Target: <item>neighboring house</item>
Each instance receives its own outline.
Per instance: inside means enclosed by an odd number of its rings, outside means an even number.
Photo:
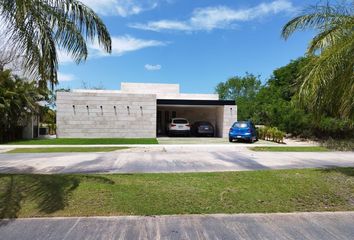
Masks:
[[[22,132],[22,138],[25,139],[31,139],[38,138],[39,134],[39,117],[37,114],[33,114],[26,122],[23,127]]]
[[[164,135],[167,124],[170,119],[176,117],[182,117],[188,119],[192,124],[196,121],[210,121],[215,127],[217,137],[227,137],[229,129],[233,122],[237,120],[237,108],[234,100],[219,100],[218,94],[190,94],[180,93],[178,84],[129,83],[121,83],[121,90],[114,91],[110,90],[74,90],[71,92],[57,92],[57,138],[152,138],[158,135]]]

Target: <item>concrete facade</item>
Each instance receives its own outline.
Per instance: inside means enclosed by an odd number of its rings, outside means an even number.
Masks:
[[[178,117],[183,117],[188,119],[192,123],[196,121],[210,121],[216,128],[216,136],[221,137],[227,137],[229,127],[237,120],[237,109],[235,105],[223,105],[218,103],[219,98],[217,94],[187,94],[179,93],[179,84],[161,84],[121,83],[121,90],[116,91],[108,90],[74,90],[71,92],[57,92],[57,138],[155,138],[158,132],[157,112],[160,111],[172,113],[174,111]],[[162,99],[173,100],[190,100],[192,104],[193,100],[200,101],[203,105],[160,105],[157,102]],[[204,105],[204,101],[212,101],[213,105]]]
[[[154,137],[156,133],[156,96],[152,94],[127,94],[80,92],[57,92],[57,137],[62,138],[147,138]]]

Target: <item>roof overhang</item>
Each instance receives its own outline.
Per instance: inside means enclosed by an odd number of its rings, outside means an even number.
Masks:
[[[194,100],[174,99],[157,99],[157,105],[174,105],[193,106],[197,105],[200,106],[217,106],[232,105],[236,105],[234,100]]]

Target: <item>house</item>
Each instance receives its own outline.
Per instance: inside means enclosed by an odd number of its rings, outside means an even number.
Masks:
[[[57,138],[153,138],[157,136],[166,134],[166,127],[170,119],[176,117],[182,117],[188,119],[191,124],[197,121],[210,121],[215,127],[217,137],[227,137],[229,129],[233,122],[237,120],[237,108],[234,100],[219,100],[218,94],[192,94],[180,93],[180,89],[179,84],[132,83],[121,83],[121,90],[74,90],[70,92],[57,92]]]
[[[28,119],[27,119],[26,123],[23,124],[22,133],[22,138],[25,139],[31,139],[38,138],[39,134],[39,116],[38,114],[34,114]]]

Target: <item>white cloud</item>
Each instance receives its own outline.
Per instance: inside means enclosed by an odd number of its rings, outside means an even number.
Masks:
[[[146,70],[151,71],[156,71],[161,69],[163,67],[159,64],[154,65],[148,64],[147,64],[144,66]]]
[[[58,79],[59,83],[62,82],[66,82],[75,80],[77,78],[74,75],[70,74],[66,74],[59,72],[58,73]]]
[[[148,40],[135,38],[129,35],[123,35],[125,36],[112,37],[112,51],[111,55],[120,56],[128,52],[135,51],[145,48],[151,47],[162,46],[166,45],[167,43],[155,40]],[[105,52],[99,47],[98,43],[94,43],[89,46],[90,49],[92,53],[93,57],[105,56],[109,56],[109,54]]]
[[[188,31],[192,30],[191,26],[188,23],[179,21],[167,20],[162,20],[158,21],[150,22],[147,24],[139,24],[141,23],[131,24],[129,25],[130,27],[139,29],[155,31],[168,30],[173,30]]]
[[[58,48],[57,49],[57,53],[58,61],[60,64],[64,64],[71,63],[74,61],[70,55],[65,51]]]
[[[269,3],[262,3],[254,7],[242,9],[234,9],[224,6],[200,8],[194,10],[191,17],[185,21],[167,20],[154,21],[144,24],[140,23],[130,24],[130,27],[139,29],[155,31],[171,30],[184,31],[199,31],[201,30],[208,31],[219,28],[220,29],[229,28],[238,22],[250,21],[256,19],[272,14],[277,14],[281,12],[294,12],[295,8],[289,0],[276,0]]]
[[[96,12],[103,15],[118,15],[124,17],[141,13],[141,12],[151,10],[157,7],[160,1],[161,0],[149,0],[145,1],[133,0],[80,0],[85,4],[90,7]]]
[[[88,43],[88,49],[89,53],[88,55],[88,59],[104,57],[113,56],[120,56],[128,52],[136,51],[145,48],[161,46],[167,45],[169,43],[156,40],[143,39],[135,38],[129,35],[124,35],[122,36],[115,36],[111,37],[112,43],[112,52],[113,53],[109,54],[102,49],[99,45],[97,41],[92,43]],[[59,50],[58,54],[59,64],[63,64],[75,62],[73,60],[66,52]]]

